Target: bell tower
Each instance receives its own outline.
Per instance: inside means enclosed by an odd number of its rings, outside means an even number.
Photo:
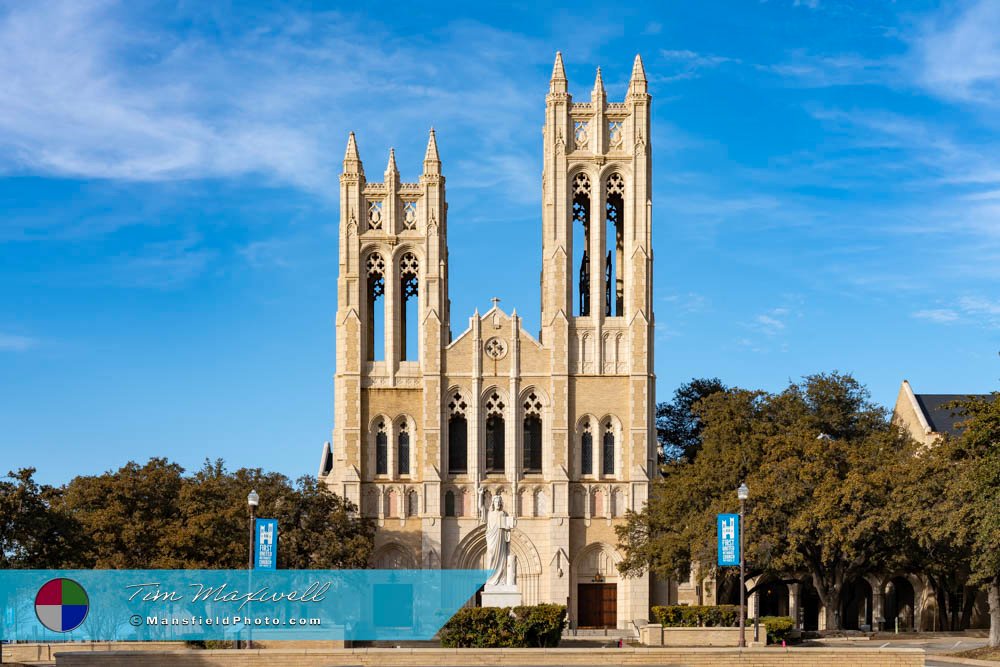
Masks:
[[[384,473],[386,478],[436,483],[439,456],[441,352],[450,340],[446,235],[447,207],[435,132],[431,129],[418,183],[401,182],[393,148],[381,181],[367,181],[353,131],[349,136],[340,179],[340,227],[335,394],[335,425],[328,479],[335,491],[360,505],[360,482],[373,480]],[[412,448],[389,447],[385,462],[376,461],[365,441],[372,418],[384,409],[372,389],[403,389],[413,410],[408,410],[414,423],[388,424],[385,433],[397,436],[402,432],[414,443]],[[400,461],[401,451],[407,451],[410,461]]]
[[[597,70],[589,101],[575,102],[569,92],[562,56],[557,52],[546,99],[542,211],[542,342],[552,349],[554,394],[571,396],[575,376],[628,376],[630,388],[629,474],[648,478],[655,466],[655,443],[648,426],[653,418],[654,365],[653,352],[651,171],[650,146],[650,97],[641,56],[635,57],[624,102],[608,102],[601,70]],[[568,443],[574,418],[568,411],[555,420],[553,433],[557,456],[566,455],[559,443]]]

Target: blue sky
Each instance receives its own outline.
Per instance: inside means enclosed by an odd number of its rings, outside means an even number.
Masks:
[[[642,53],[654,98],[654,224],[657,387],[661,400],[690,377],[718,376],[729,384],[774,390],[805,374],[836,369],[851,372],[870,387],[875,399],[890,406],[904,377],[920,392],[983,392],[998,388],[1000,324],[1000,4],[986,0],[956,4],[770,0],[758,3],[576,3],[544,13],[528,2],[501,8],[478,2],[338,5],[221,3],[12,2],[0,5],[0,444],[4,470],[35,465],[43,481],[57,482],[156,455],[196,468],[205,456],[297,475],[315,472],[332,424],[339,170],[347,135],[353,129],[368,173],[381,174],[393,145],[404,181],[418,175],[429,126],[435,126],[448,187],[454,331],[495,294],[537,331],[539,312],[541,127],[554,51],[563,51],[572,94],[587,99],[599,64],[611,101],[623,99],[634,53]]]

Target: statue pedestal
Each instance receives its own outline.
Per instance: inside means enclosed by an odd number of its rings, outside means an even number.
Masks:
[[[521,595],[516,586],[508,586],[489,587],[484,588],[481,597],[481,607],[511,607],[520,606],[522,603]]]

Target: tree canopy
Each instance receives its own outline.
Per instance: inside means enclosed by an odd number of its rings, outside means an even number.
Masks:
[[[78,476],[61,488],[39,486],[33,479],[34,469],[21,470],[0,482],[0,567],[55,568],[144,569],[148,568],[233,569],[246,567],[249,553],[249,515],[246,498],[252,488],[260,494],[259,516],[279,519],[278,568],[366,568],[374,545],[375,522],[357,516],[357,508],[311,477],[303,477],[293,483],[283,475],[245,468],[229,472],[221,461],[207,461],[201,469],[188,476],[180,466],[162,458],[152,458],[143,465],[131,462],[117,470],[94,476]]]
[[[905,528],[897,521],[887,521],[883,512],[916,450],[908,436],[890,423],[885,409],[871,402],[867,390],[849,375],[833,373],[809,376],[776,394],[740,389],[720,390],[698,401],[692,409],[700,420],[700,447],[692,462],[682,459],[666,465],[663,479],[654,483],[649,502],[641,512],[628,514],[626,524],[616,529],[625,558],[620,567],[626,575],[649,569],[668,577],[688,572],[693,563],[715,564],[715,515],[738,510],[737,486],[746,481],[751,493],[745,520],[746,557],[751,573],[764,574],[802,573],[812,583],[827,609],[827,628],[839,627],[838,611],[843,590],[852,579],[893,563]]]

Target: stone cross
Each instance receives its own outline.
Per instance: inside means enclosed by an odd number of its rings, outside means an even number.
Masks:
[[[498,303],[499,303],[501,299],[497,297],[490,298],[494,308],[498,307]]]

